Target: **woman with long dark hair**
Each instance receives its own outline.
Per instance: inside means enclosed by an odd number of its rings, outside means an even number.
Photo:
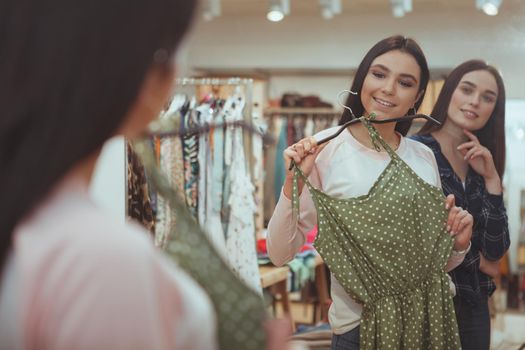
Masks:
[[[380,41],[370,49],[358,67],[351,89],[357,95],[350,95],[346,104],[354,112],[344,111],[340,124],[358,116],[360,122],[350,126],[327,144],[316,146],[316,140],[335,133],[339,127],[324,130],[312,138],[306,138],[287,148],[283,155],[287,164],[294,163],[294,170],[288,172],[281,196],[269,224],[267,241],[269,256],[277,266],[292,260],[305,242],[305,235],[317,224],[319,229],[315,245],[331,272],[331,294],[333,302],[328,313],[333,332],[332,349],[379,349],[396,348],[425,349],[436,348],[459,349],[459,343],[448,278],[445,272],[460,264],[468,248],[472,227],[472,216],[454,205],[453,196],[446,199],[441,192],[439,175],[434,156],[428,148],[405,137],[411,122],[372,124],[373,119],[391,119],[413,114],[421,103],[429,77],[425,56],[414,40],[401,36],[393,36]]]
[[[212,349],[216,347],[214,315],[208,298],[193,280],[158,251],[142,228],[132,224],[123,224],[101,212],[89,198],[88,187],[98,155],[104,142],[116,134],[134,137],[142,133],[149,122],[156,117],[170,96],[174,79],[174,58],[177,48],[190,24],[196,2],[188,0],[95,1],[55,0],[7,0],[0,3],[0,188],[4,202],[0,213],[0,256],[2,271],[0,282],[0,349]]]
[[[469,211],[474,216],[474,222],[471,248],[462,264],[450,272],[457,290],[454,300],[462,346],[464,350],[474,349],[479,350],[490,349],[490,319],[488,307],[488,297],[493,293],[495,286],[491,276],[498,273],[497,262],[509,248],[510,242],[507,217],[502,197],[502,181],[505,164],[505,91],[503,81],[497,69],[480,60],[469,60],[456,67],[447,77],[432,112],[432,116],[442,122],[441,127],[427,123],[413,138],[427,145],[434,152],[439,168],[444,195],[454,194],[457,205]]]

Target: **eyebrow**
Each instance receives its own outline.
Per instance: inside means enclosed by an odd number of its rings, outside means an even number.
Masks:
[[[473,83],[469,81],[461,81],[460,84],[464,84],[474,88],[478,87]],[[484,92],[491,94],[495,96],[497,96],[497,93],[489,89],[488,89]]]
[[[418,81],[415,76],[414,76],[410,74],[405,73],[401,73],[400,76],[414,80],[415,83],[418,83]],[[370,67],[371,68],[379,68],[388,72],[390,72],[390,69],[385,66],[381,64],[376,64]]]

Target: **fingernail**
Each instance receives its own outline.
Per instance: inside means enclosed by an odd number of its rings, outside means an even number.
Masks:
[[[448,232],[449,231],[450,231],[451,228],[448,224],[446,228]]]
[[[448,203],[446,203],[445,207],[448,211],[449,207]]]
[[[453,231],[450,232],[451,236],[455,236],[457,234]]]

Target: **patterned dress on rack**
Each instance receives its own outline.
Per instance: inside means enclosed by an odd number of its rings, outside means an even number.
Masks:
[[[196,219],[198,215],[198,176],[199,172],[198,151],[198,134],[196,133],[195,133],[182,137],[185,181],[184,187],[186,203],[192,214]],[[182,123],[183,129],[196,128],[198,127],[197,112],[191,109],[190,109],[183,118]]]
[[[144,168],[129,142],[126,142],[127,152],[127,206],[128,216],[136,220],[149,230],[153,235],[155,232],[155,218],[152,209],[149,194],[149,189]]]

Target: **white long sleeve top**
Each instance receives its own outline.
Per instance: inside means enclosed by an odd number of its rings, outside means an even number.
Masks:
[[[390,157],[386,151],[381,152],[365,147],[355,139],[349,131],[345,130],[328,144],[318,155],[309,179],[312,185],[332,197],[342,199],[360,196],[368,193],[373,184],[389,163]],[[292,207],[291,200],[282,192],[268,226],[267,246],[270,259],[275,265],[280,266],[293,259],[296,254],[305,242],[306,233],[310,231],[317,223],[317,216],[315,207],[308,189],[305,185],[300,195],[300,211],[299,220],[295,222],[292,216]],[[358,326],[360,322],[362,307],[349,296],[338,281],[331,275],[331,291],[332,303],[329,310],[329,320],[334,334],[343,334]],[[437,187],[441,188],[440,177],[436,161],[432,151],[426,146],[421,143],[402,137],[396,152],[425,182]],[[452,254],[445,269],[449,271],[458,266],[464,260],[464,255]],[[334,127],[320,132],[314,136],[317,140],[332,134],[339,128]]]

